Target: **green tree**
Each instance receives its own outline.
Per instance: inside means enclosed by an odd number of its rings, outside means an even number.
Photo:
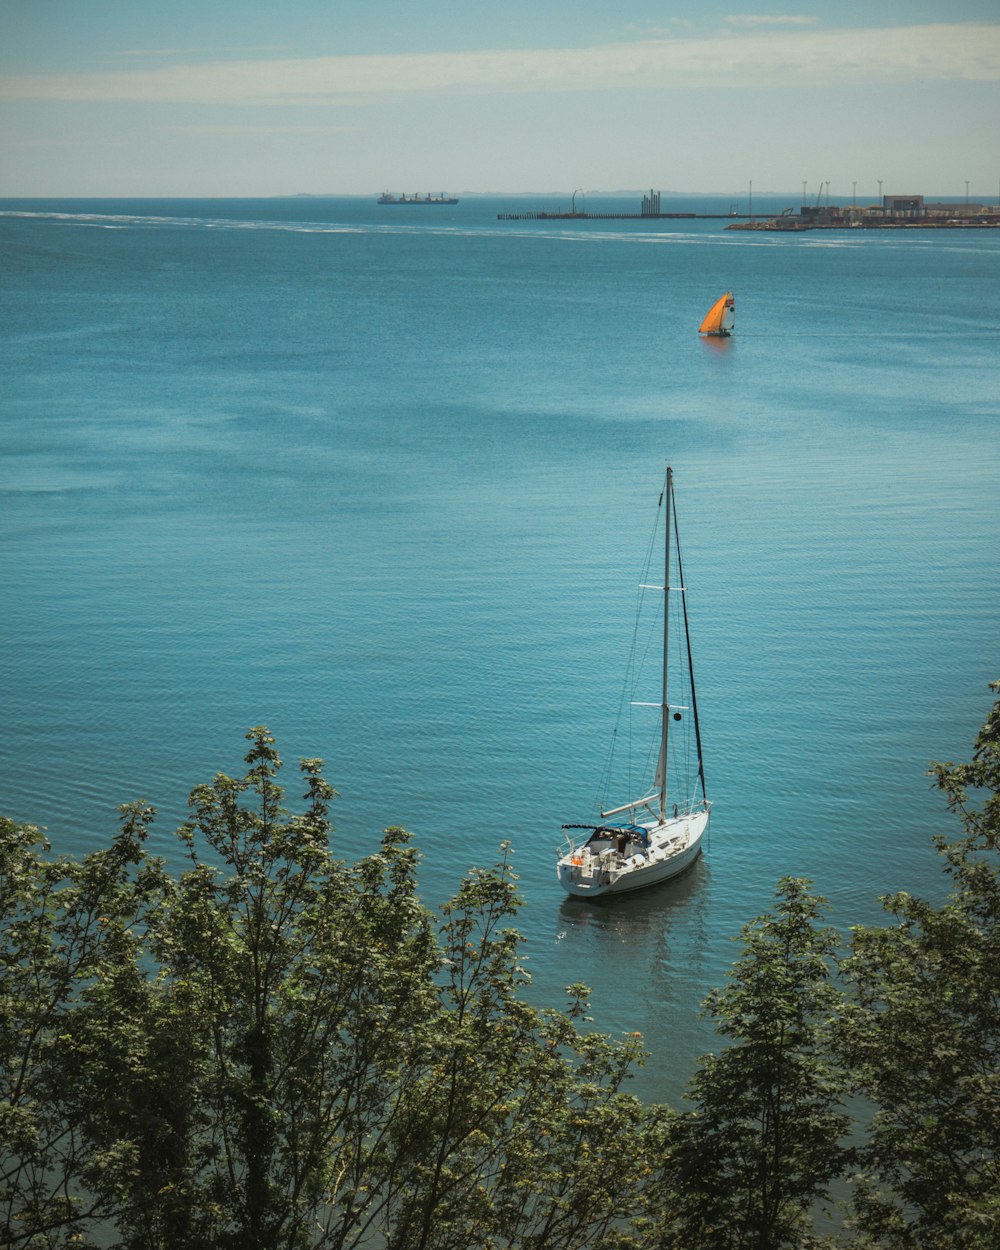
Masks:
[[[157,1042],[167,1035],[166,1054],[175,1056],[174,1035],[186,1038],[182,1069],[171,1081],[168,1062],[162,1094],[177,1136],[168,1155],[179,1162],[170,1175],[145,1174],[145,1192],[129,1205],[133,1245],[177,1244],[179,1231],[189,1244],[259,1248],[355,1243],[373,1224],[372,1197],[392,1159],[387,1131],[409,1079],[405,1056],[437,1010],[431,980],[437,956],[430,918],[415,900],[415,855],[402,831],[388,831],[381,852],[349,868],[330,854],[328,804],[333,792],[321,775],[319,760],[302,761],[308,807],[300,817],[286,814],[275,778],[281,763],[268,732],[253,729],[246,777],[220,776],[191,793],[192,821],[180,831],[192,864],[170,888],[149,929],[149,949],[157,964]]]
[[[506,855],[494,872],[471,872],[453,900],[444,907],[442,1011],[439,1029],[401,1121],[419,1161],[394,1192],[389,1250],[464,1250],[468,1247],[517,1247],[521,1250],[625,1245],[619,1225],[638,1210],[642,1181],[649,1175],[643,1148],[647,1111],[621,1088],[643,1053],[638,1034],[617,1043],[603,1034],[581,1032],[577,1023],[587,1021],[587,987],[569,986],[571,1001],[568,1011],[538,1011],[526,1005],[517,993],[528,979],[518,963],[521,938],[506,922],[520,904]]]
[[[4,1245],[40,1247],[84,1243],[84,1230],[120,1211],[135,1161],[130,1138],[104,1134],[97,1144],[86,1131],[93,1097],[112,1098],[114,1089],[101,1081],[92,1087],[89,1057],[96,1051],[115,1064],[128,1063],[137,1035],[128,1015],[108,1016],[93,1007],[119,975],[119,958],[130,967],[130,950],[156,888],[158,872],[141,851],[141,807],[129,810],[111,847],[81,859],[49,858],[49,845],[35,827],[0,819],[0,1240]]]
[[[122,1250],[239,1248],[266,1250],[384,1245],[393,1250],[464,1250],[468,1247],[601,1248],[628,1244],[620,1223],[635,1211],[648,1169],[635,1154],[648,1114],[622,1087],[642,1048],[638,1037],[619,1042],[584,1030],[585,989],[575,986],[568,1010],[539,1012],[523,1002],[518,933],[507,923],[519,904],[508,852],[493,869],[471,872],[438,920],[417,900],[417,854],[404,830],[388,829],[379,852],[350,865],[332,856],[328,807],[333,794],[317,760],[302,761],[305,811],[286,812],[273,738],[263,726],[252,730],[244,777],[219,776],[191,793],[191,820],[179,831],[188,864],[175,876],[143,849],[153,811],[141,803],[122,809],[122,830],[111,849],[80,861],[47,861],[29,829],[7,827],[0,894],[6,910],[2,1038],[9,1080],[0,1113],[7,1142],[3,1195],[10,1243],[36,1246],[82,1244],[100,1220]]]
[[[941,906],[902,893],[882,899],[894,922],[890,927],[866,927],[855,930],[852,954],[843,968],[856,993],[856,1006],[845,1016],[838,1040],[845,1061],[857,1075],[858,1088],[876,1106],[855,1202],[860,1226],[887,1246],[970,1250],[1000,1245],[1000,864],[1000,705],[997,701],[978,736],[971,762],[935,764],[931,774],[964,827],[961,838],[936,840],[951,887]]]
[[[703,1059],[688,1091],[695,1110],[665,1121],[663,1199],[658,1216],[657,1245],[687,1250],[773,1250],[806,1245],[812,1204],[826,1196],[830,1182],[841,1173],[849,1153],[842,1143],[851,1123],[842,1106],[843,1080],[829,1059],[828,1034],[841,999],[831,980],[837,935],[817,924],[823,904],[803,879],[785,878],[778,884],[778,906],[743,930],[743,954],[731,971],[731,984],[709,996],[706,1006],[728,1046]]]

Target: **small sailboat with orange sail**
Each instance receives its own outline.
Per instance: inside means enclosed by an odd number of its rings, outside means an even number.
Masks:
[[[733,333],[735,320],[735,304],[733,292],[727,292],[715,302],[703,320],[699,329],[700,334],[713,337],[728,337]]]

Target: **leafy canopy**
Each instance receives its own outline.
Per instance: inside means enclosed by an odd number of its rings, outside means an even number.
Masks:
[[[191,817],[178,833],[187,866],[176,876],[144,849],[154,810],[140,802],[122,809],[122,829],[110,848],[80,860],[50,859],[35,830],[5,823],[0,879],[3,932],[0,1123],[5,1135],[2,1236],[12,1247],[80,1244],[110,1226],[122,1247],[387,1247],[391,1250],[463,1250],[470,1245],[550,1248],[620,1244],[618,1225],[634,1211],[647,1169],[634,1149],[644,1133],[645,1111],[622,1087],[642,1052],[637,1036],[619,1042],[583,1029],[587,990],[573,986],[567,1010],[538,1011],[521,1000],[520,936],[509,924],[520,903],[508,848],[492,869],[471,871],[437,918],[417,899],[417,854],[403,829],[387,829],[379,852],[351,865],[333,856],[328,808],[334,795],[317,760],[303,760],[304,810],[290,815],[277,779],[282,764],[267,729],[252,729],[245,776],[218,775],[190,795]]]

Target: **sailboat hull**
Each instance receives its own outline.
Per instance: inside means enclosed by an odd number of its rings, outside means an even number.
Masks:
[[[704,808],[674,817],[630,827],[632,831],[644,830],[644,837],[632,832],[623,851],[618,848],[619,839],[609,831],[580,845],[574,845],[557,862],[557,874],[560,884],[568,894],[579,897],[594,898],[623,894],[660,884],[680,875],[693,865],[701,852],[701,845],[709,823],[708,804]]]

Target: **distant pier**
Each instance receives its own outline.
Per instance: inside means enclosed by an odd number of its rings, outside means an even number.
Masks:
[[[652,191],[643,196],[640,212],[611,212],[591,213],[576,210],[576,191],[569,211],[532,211],[499,213],[496,220],[511,221],[691,220],[727,220],[729,230],[787,232],[852,229],[963,229],[1000,227],[1000,201],[996,207],[974,203],[926,203],[922,195],[884,196],[880,203],[850,207],[825,204],[803,205],[797,212],[790,207],[779,215],[760,213],[748,212],[731,211],[727,213],[662,212],[660,192]]]
[[[537,212],[509,213],[496,214],[498,220],[632,220],[659,219],[693,219],[705,216],[693,213],[604,213],[592,214],[584,212],[553,212],[539,211]],[[732,220],[733,214],[721,214],[719,215],[709,215]]]
[[[510,221],[528,220],[533,221],[594,220],[683,220],[696,219],[729,220],[737,219],[750,220],[755,215],[731,212],[726,214],[699,214],[691,212],[661,212],[660,192],[651,190],[648,194],[643,196],[640,213],[590,213],[575,210],[576,192],[573,197],[573,206],[569,212],[538,211],[497,214],[497,220]]]

